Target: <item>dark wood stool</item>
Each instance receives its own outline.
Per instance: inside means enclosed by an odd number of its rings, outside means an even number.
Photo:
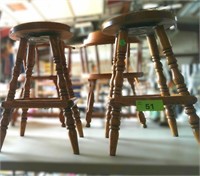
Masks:
[[[180,104],[184,105],[186,114],[189,116],[189,122],[193,131],[195,137],[199,142],[199,118],[197,115],[193,105],[197,101],[196,97],[190,95],[184,82],[184,79],[178,68],[177,61],[172,51],[172,47],[166,34],[165,30],[174,25],[176,25],[176,21],[174,15],[168,11],[150,10],[145,11],[131,12],[120,16],[114,17],[105,21],[102,25],[102,31],[107,35],[116,36],[116,67],[115,71],[113,71],[112,79],[112,83],[110,88],[111,94],[109,103],[112,107],[111,113],[111,122],[110,126],[111,130],[110,135],[110,155],[115,156],[116,152],[119,134],[120,118],[120,112],[122,106],[130,106],[135,105],[139,100],[141,101],[148,100],[152,101],[157,100],[161,100],[164,105],[166,117],[168,119],[168,123],[172,133],[174,136],[178,136],[177,124],[176,123],[175,115],[172,109],[172,105]],[[123,73],[125,68],[125,56],[127,49],[128,37],[134,36],[138,36],[141,35],[146,35],[149,46],[150,51],[155,67],[156,74],[158,78],[158,82],[157,83],[160,89],[160,95],[127,96],[122,96],[123,77]],[[163,49],[163,54],[167,57],[168,64],[172,74],[173,80],[175,84],[177,89],[178,95],[170,95],[169,89],[166,83],[166,79],[163,73],[162,63],[160,61],[159,52],[155,35],[156,34],[159,39]]]
[[[18,25],[14,27],[10,30],[10,38],[14,40],[19,40],[20,42],[17,55],[16,62],[14,67],[13,74],[10,84],[10,86],[6,100],[1,104],[4,110],[0,128],[1,146],[2,147],[6,134],[7,128],[12,116],[13,109],[18,108],[22,108],[22,116],[21,131],[22,137],[25,130],[27,118],[27,112],[29,108],[62,108],[66,121],[67,128],[69,131],[69,136],[72,146],[74,154],[79,154],[79,149],[74,119],[80,122],[77,126],[81,132],[82,128],[80,117],[77,117],[77,112],[76,99],[72,93],[73,92],[71,82],[66,64],[64,52],[64,40],[68,39],[73,35],[70,31],[70,27],[64,24],[51,22],[33,22],[31,23],[26,23]],[[30,98],[30,87],[32,76],[33,68],[35,64],[36,45],[45,43],[50,45],[52,52],[55,65],[57,79],[57,83],[59,90],[59,98]],[[17,87],[17,81],[20,74],[21,68],[25,54],[26,56],[26,63],[25,80],[24,87],[23,98],[19,99],[15,99],[15,94]],[[76,111],[73,109],[76,108]]]
[[[94,113],[93,115],[94,95],[95,88],[97,84],[97,83],[103,80],[105,81],[105,80],[109,81],[111,78],[112,74],[108,72],[106,73],[102,73],[101,70],[100,66],[101,66],[98,46],[103,45],[111,45],[111,62],[110,67],[111,66],[110,70],[111,72],[113,68],[114,69],[116,62],[115,57],[113,57],[112,46],[113,45],[115,41],[115,37],[111,36],[105,35],[99,30],[100,31],[91,32],[88,36],[88,38],[84,40],[83,48],[85,52],[85,59],[81,59],[86,62],[86,65],[88,65],[88,61],[87,50],[88,47],[93,46],[95,47],[96,62],[95,63],[96,68],[96,73],[92,72],[93,71],[88,72],[89,90],[87,102],[86,115],[86,127],[90,127],[91,120],[93,116],[101,117],[105,117],[106,113]],[[127,73],[123,73],[123,78],[128,80],[129,83],[131,87],[134,96],[135,95],[136,95],[134,83],[136,79],[143,76],[143,72],[129,72],[127,69]],[[146,127],[146,120],[144,116],[143,112],[138,112],[137,114],[129,113],[123,113],[122,116],[125,117],[137,116],[138,117],[140,122],[145,129]],[[110,118],[107,118],[106,124],[105,137],[109,138],[109,124]],[[137,43],[141,42],[136,38],[134,37],[130,39],[129,39],[128,43]],[[110,107],[108,107],[108,113],[110,109]],[[127,66],[128,64],[130,62],[127,62]],[[126,52],[129,53],[130,56],[130,52]]]

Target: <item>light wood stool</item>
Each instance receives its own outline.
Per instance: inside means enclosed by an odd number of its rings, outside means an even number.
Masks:
[[[10,84],[10,86],[6,100],[1,104],[4,109],[3,116],[1,121],[0,132],[1,142],[0,146],[2,147],[5,138],[8,125],[12,117],[12,113],[14,108],[22,108],[22,116],[21,131],[22,137],[25,131],[27,116],[27,112],[29,108],[62,108],[66,121],[67,128],[69,131],[69,136],[72,146],[74,154],[79,154],[79,149],[76,128],[74,120],[78,118],[79,124],[77,126],[81,132],[82,128],[80,117],[76,117],[77,113],[76,99],[71,93],[73,92],[71,82],[66,64],[64,52],[64,40],[68,39],[73,35],[70,31],[70,27],[64,24],[51,22],[32,22],[18,25],[12,28],[10,32],[10,38],[14,40],[19,40],[20,42],[17,55],[16,62],[14,67],[13,74]],[[59,90],[59,94],[60,94],[58,98],[30,98],[30,87],[33,68],[35,64],[35,51],[37,44],[49,43],[51,48],[55,65],[56,72],[57,78],[57,83]],[[21,67],[23,63],[24,55],[26,55],[26,63],[25,80],[24,87],[23,98],[19,99],[15,99],[15,95],[17,86],[17,81],[20,74]],[[76,110],[74,111],[75,106]]]
[[[110,89],[110,100],[109,102],[112,107],[110,114],[111,114],[110,133],[110,155],[115,156],[116,152],[119,135],[120,117],[121,106],[129,106],[136,105],[136,102],[141,101],[148,100],[152,101],[157,100],[161,100],[164,105],[166,117],[167,117],[169,126],[173,135],[174,136],[178,136],[177,126],[174,111],[173,113],[172,105],[180,104],[184,105],[186,114],[189,116],[189,122],[193,131],[195,137],[199,142],[199,118],[197,115],[193,105],[197,101],[196,97],[190,95],[184,82],[184,79],[178,68],[177,61],[173,54],[172,47],[166,34],[165,30],[174,25],[176,25],[176,21],[174,15],[168,11],[151,10],[132,12],[123,15],[111,18],[105,21],[102,25],[102,29],[103,33],[107,35],[116,36],[116,67],[112,74],[112,83]],[[155,67],[156,74],[158,78],[157,84],[160,89],[160,95],[127,96],[122,96],[123,77],[123,73],[125,68],[125,56],[127,49],[128,37],[134,36],[138,36],[140,35],[146,35],[149,46],[150,51]],[[168,64],[172,74],[173,80],[175,84],[177,89],[178,95],[170,95],[169,89],[166,83],[166,79],[163,73],[162,63],[160,61],[159,52],[155,36],[155,33],[159,39],[163,49],[163,54],[167,57]]]
[[[30,97],[34,98],[37,97],[43,97],[47,96],[49,97],[57,93],[57,97],[60,97],[59,90],[57,83],[57,77],[55,74],[54,65],[53,60],[50,53],[50,45],[46,43],[42,44],[37,44],[35,47],[35,69],[33,74],[31,77],[31,84],[33,83],[32,93],[31,93]],[[31,112],[27,111],[27,117],[35,117],[39,118],[44,117],[59,117],[60,122],[62,127],[65,127],[65,118],[63,114],[62,108],[60,108],[60,112],[59,113],[55,112],[54,113],[52,107],[50,112],[45,111],[38,111],[38,110]],[[46,73],[44,69],[45,68],[41,68],[40,57],[40,52],[44,53],[48,50],[47,56],[46,56],[48,59],[47,63],[51,63],[49,65],[49,69]],[[43,86],[49,86],[45,83],[42,82],[46,81],[49,81],[51,85],[53,84],[55,87],[56,92],[54,91],[47,93],[44,90],[41,94],[39,90],[42,87],[37,85],[39,84]],[[17,119],[20,115],[19,110],[19,108],[17,108],[13,111],[12,118],[12,126],[14,126]],[[74,48],[70,46],[64,46],[69,50],[68,53],[69,53],[68,57],[70,57],[71,50]],[[18,81],[20,81],[20,84],[23,84],[25,80],[24,76],[22,75]],[[24,89],[22,85],[21,89],[20,98],[23,98],[23,95]],[[25,56],[24,61],[24,66],[26,69],[26,55],[23,56]],[[20,133],[21,136],[24,136],[24,128]],[[27,119],[23,119],[24,122],[25,120],[25,124]],[[23,122],[22,121],[21,127],[23,126]]]

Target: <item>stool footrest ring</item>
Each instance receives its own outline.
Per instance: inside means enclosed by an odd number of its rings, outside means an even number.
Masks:
[[[58,98],[31,98],[29,99],[17,99],[9,101],[6,101],[2,102],[2,107],[7,108],[25,108],[23,109],[30,108],[69,108],[73,107],[76,103],[77,102],[77,98],[75,98],[67,100],[62,100]]]
[[[193,104],[197,102],[197,98],[194,96],[188,95],[182,96],[184,95],[174,95],[170,96],[152,95],[144,95],[146,96],[140,95],[136,95],[138,96],[123,96],[112,98],[110,98],[110,105],[112,106],[114,104],[120,104],[122,106],[129,106],[136,105],[136,101],[139,100],[162,100],[164,105],[175,105],[180,104],[182,105]]]

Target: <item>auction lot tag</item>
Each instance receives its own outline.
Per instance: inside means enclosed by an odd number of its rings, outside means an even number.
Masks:
[[[162,111],[164,109],[163,105],[163,101],[161,100],[137,100],[136,103],[136,110],[139,111]]]

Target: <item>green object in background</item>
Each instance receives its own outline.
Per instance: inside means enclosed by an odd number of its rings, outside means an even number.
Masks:
[[[163,101],[161,100],[137,100],[136,103],[136,110],[139,111],[162,111],[164,109],[163,105]]]
[[[126,44],[125,40],[123,39],[122,38],[119,42],[120,46],[125,46]]]

